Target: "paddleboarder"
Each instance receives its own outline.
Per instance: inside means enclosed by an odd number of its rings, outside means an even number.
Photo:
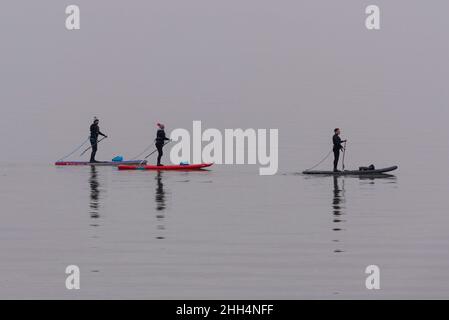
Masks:
[[[103,134],[100,130],[99,125],[99,119],[96,117],[94,117],[94,120],[90,127],[90,139],[91,147],[92,151],[91,152],[90,163],[95,163],[99,162],[95,160],[95,156],[98,148],[98,136],[100,135],[106,138],[107,138],[107,135]]]
[[[165,143],[165,141],[169,141],[170,139],[166,137],[165,131],[164,130],[165,126],[163,124],[159,123],[157,123],[158,130],[157,131],[157,135],[155,141],[155,145],[157,149],[158,155],[157,162],[157,166],[163,166],[161,163],[161,159],[163,155],[163,147]]]
[[[340,152],[342,150],[344,150],[344,148],[341,144],[347,141],[348,140],[341,140],[340,135],[341,132],[339,128],[334,128],[333,145],[334,160],[333,164],[334,168],[333,169],[334,172],[339,172],[339,170],[337,168],[339,160]]]

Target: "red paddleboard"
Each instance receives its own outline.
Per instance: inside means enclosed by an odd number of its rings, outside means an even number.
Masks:
[[[209,167],[214,164],[212,163],[201,163],[203,164],[199,164],[177,165],[166,165],[162,166],[152,165],[119,165],[118,168],[120,170],[181,170],[179,171],[186,170],[197,170],[202,169],[208,167]]]

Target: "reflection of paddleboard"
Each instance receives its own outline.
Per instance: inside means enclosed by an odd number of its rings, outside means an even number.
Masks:
[[[153,165],[119,165],[118,168],[120,170],[196,170],[205,168],[210,166],[214,163],[203,163],[201,164],[197,164],[175,165],[165,165],[161,166]]]
[[[345,175],[362,175],[366,176],[379,174],[388,172],[396,170],[399,166],[392,166],[390,167],[385,168],[370,170],[346,170],[338,172],[330,171],[319,171],[315,170],[305,171],[301,172],[304,174],[327,175],[338,175],[336,176]]]

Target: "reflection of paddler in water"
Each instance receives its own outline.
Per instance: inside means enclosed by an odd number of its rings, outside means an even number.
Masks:
[[[341,216],[345,214],[343,210],[345,201],[344,194],[344,179],[342,182],[342,188],[340,189],[338,178],[337,176],[333,176],[333,197],[332,206],[333,222],[337,224],[345,221],[341,219]],[[340,226],[336,225],[332,230],[338,232],[342,230]],[[337,249],[333,252],[343,252],[343,250]],[[339,240],[335,238],[334,242],[339,242]]]
[[[155,179],[156,179],[157,184],[156,182],[155,198],[157,214],[156,217],[158,221],[158,224],[157,229],[160,230],[165,230],[165,227],[163,223],[164,221],[165,216],[162,211],[166,210],[166,203],[164,187],[162,180],[162,172],[158,171]],[[166,237],[162,236],[158,236],[155,238],[159,239],[163,239]]]
[[[90,189],[90,214],[91,218],[99,218],[99,212],[100,202],[99,204],[100,192],[99,188],[100,186],[98,179],[97,169],[95,166],[91,166],[91,173],[89,181]]]
[[[334,216],[338,216],[342,214],[341,209],[342,209],[341,204],[343,202],[342,195],[342,189],[340,189],[337,176],[334,176],[333,179],[333,207],[333,214]]]

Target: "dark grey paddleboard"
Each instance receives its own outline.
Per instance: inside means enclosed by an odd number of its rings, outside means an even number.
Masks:
[[[304,174],[327,175],[336,175],[340,176],[341,175],[372,175],[380,174],[396,170],[399,166],[390,166],[392,167],[383,168],[372,170],[347,170],[339,172],[327,171],[319,171],[315,170],[305,171],[301,172]]]

